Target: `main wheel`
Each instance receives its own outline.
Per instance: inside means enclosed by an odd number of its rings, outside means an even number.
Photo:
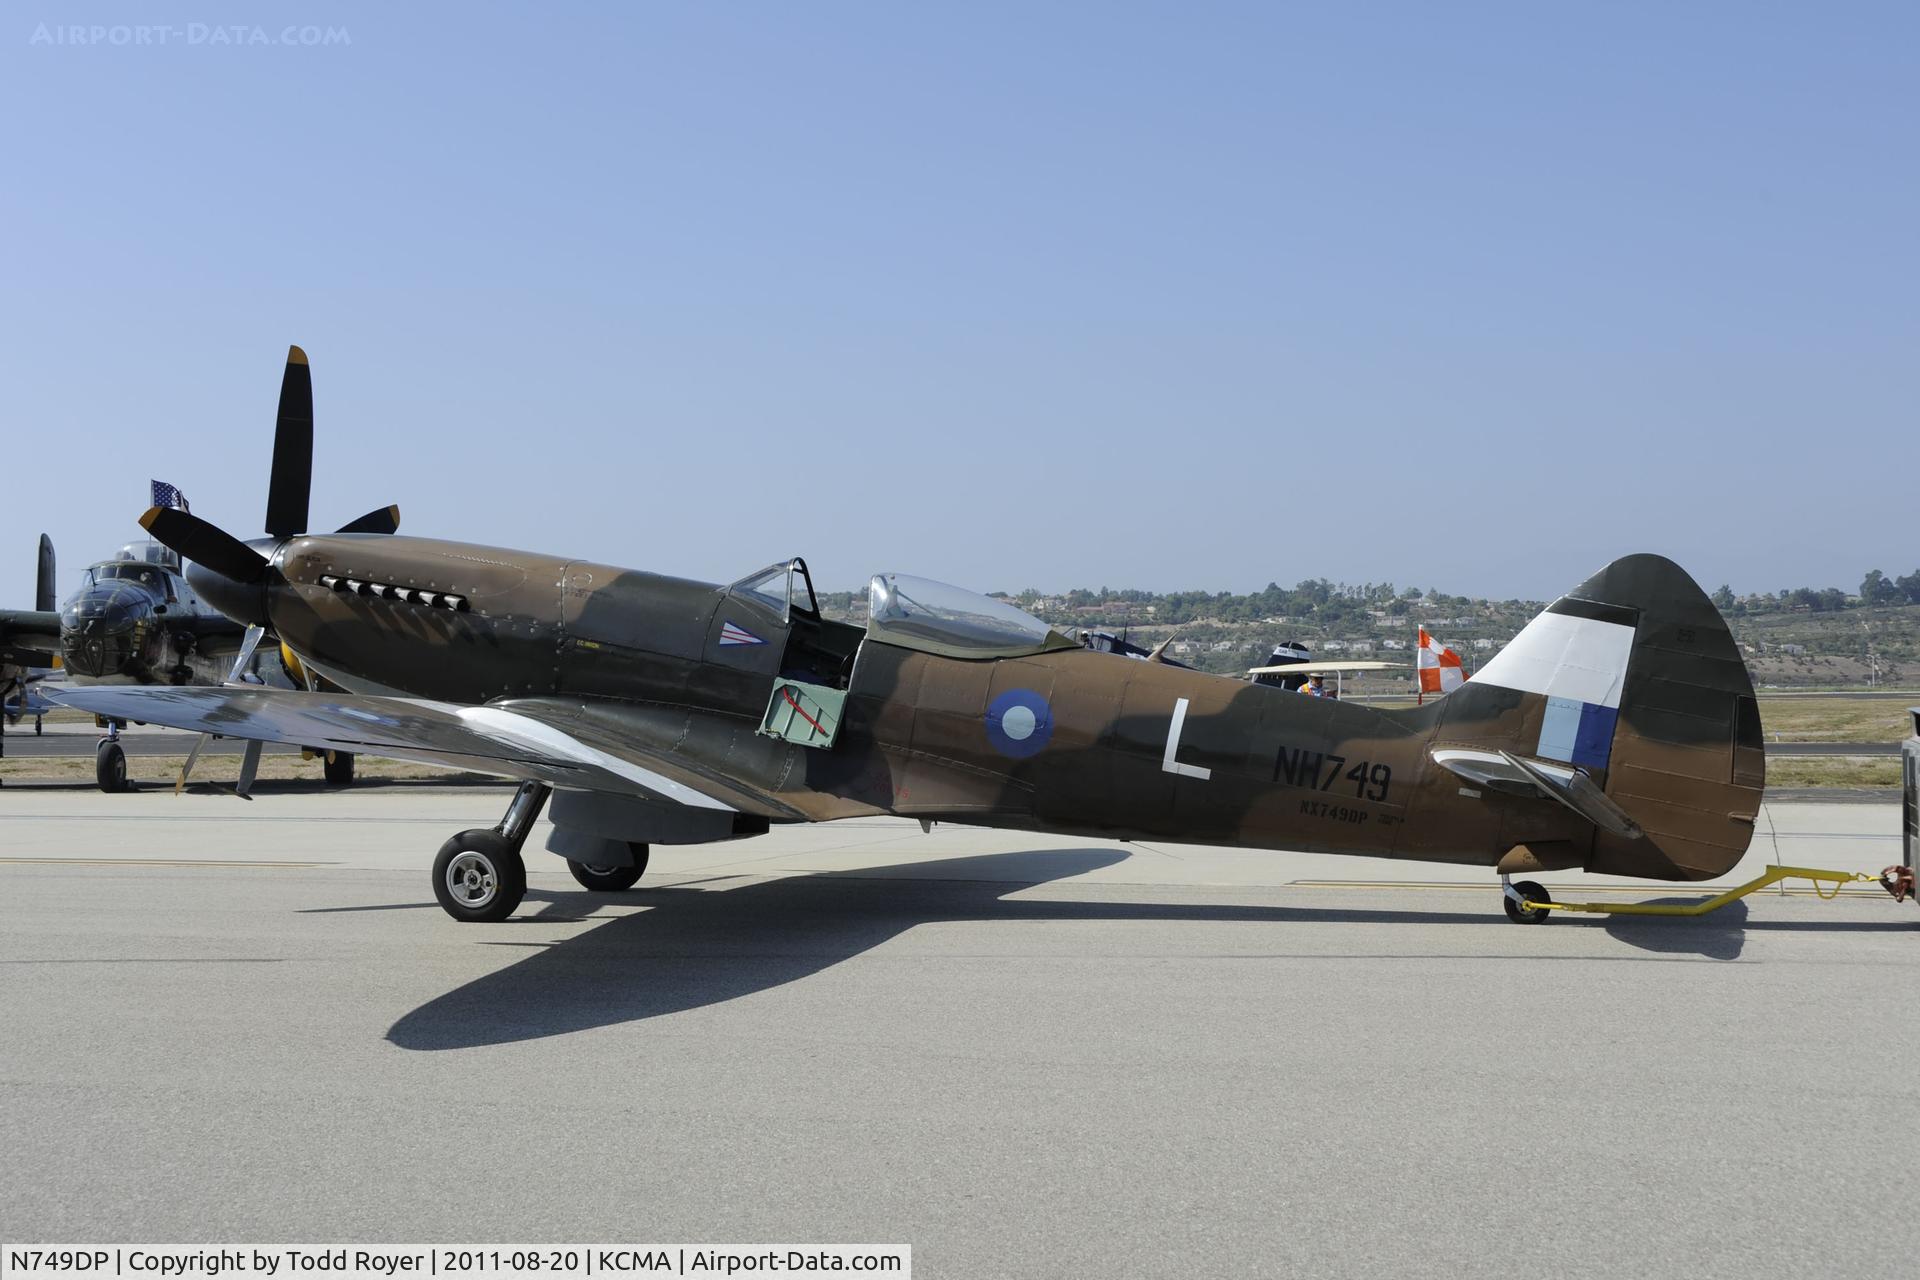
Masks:
[[[1553,914],[1545,908],[1530,908],[1523,906],[1521,902],[1548,903],[1553,901],[1546,890],[1536,882],[1523,881],[1511,885],[1513,893],[1519,895],[1520,902],[1503,892],[1502,899],[1505,911],[1510,920],[1519,924],[1544,924]]]
[[[352,783],[354,776],[354,754],[336,751],[327,754],[324,761],[323,770],[325,780],[330,786],[346,786]]]
[[[643,875],[648,862],[650,850],[649,845],[631,842],[629,846],[634,858],[632,866],[600,867],[569,860],[568,869],[578,883],[590,890],[602,892],[618,892],[631,888]]]
[[[488,829],[471,829],[457,834],[442,845],[433,864],[433,885],[436,898],[450,916],[462,922],[496,922],[506,919],[522,901],[526,890],[525,869],[521,856],[498,832]]]
[[[128,789],[126,760],[124,750],[117,741],[107,740],[100,743],[96,751],[96,776],[99,787],[103,792],[118,793]]]

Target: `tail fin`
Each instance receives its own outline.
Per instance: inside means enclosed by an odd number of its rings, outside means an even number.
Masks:
[[[1583,866],[1590,871],[1678,880],[1707,879],[1737,864],[1750,842],[1764,786],[1764,749],[1751,677],[1724,621],[1700,587],[1676,563],[1645,553],[1617,560],[1554,602],[1440,707],[1439,739],[1507,752],[1550,793],[1594,822],[1594,837]]]
[[[49,537],[44,532],[39,538],[37,565],[36,598],[36,610],[42,612],[52,612],[57,606],[55,591],[55,553]]]

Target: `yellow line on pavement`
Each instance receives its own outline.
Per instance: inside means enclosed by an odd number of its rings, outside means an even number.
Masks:
[[[1500,891],[1498,882],[1478,884],[1451,882],[1342,881],[1328,880],[1295,880],[1287,883],[1289,888],[1330,889],[1417,890],[1486,893]],[[1716,887],[1695,882],[1674,882],[1670,884],[1652,884],[1632,886],[1578,886],[1581,893],[1628,895],[1668,894],[1713,894],[1719,891]],[[1771,895],[1799,896],[1804,895],[1830,896],[1809,888],[1782,888],[1769,885],[1767,892]],[[1840,896],[1881,897],[1878,889],[1849,889],[1840,890]]]

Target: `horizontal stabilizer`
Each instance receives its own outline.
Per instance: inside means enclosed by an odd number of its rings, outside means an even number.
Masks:
[[[1476,786],[1507,794],[1554,800],[1600,828],[1627,839],[1639,839],[1645,834],[1637,822],[1614,802],[1581,770],[1522,757],[1506,751],[1439,747],[1430,753],[1436,763]]]

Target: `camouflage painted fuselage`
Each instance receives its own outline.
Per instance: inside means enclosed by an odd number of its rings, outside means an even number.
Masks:
[[[1686,575],[1658,556],[1619,560],[1552,608],[1612,609],[1635,643],[1605,767],[1585,771],[1646,829],[1642,839],[1611,835],[1562,804],[1470,786],[1432,755],[1450,744],[1529,755],[1548,738],[1554,698],[1477,681],[1420,710],[1379,710],[1081,648],[971,661],[892,645],[844,624],[783,615],[727,588],[562,558],[406,537],[298,536],[278,546],[264,610],[283,641],[314,669],[351,691],[533,709],[607,751],[633,754],[665,773],[770,821],[818,821],[877,812],[1071,834],[1359,854],[1538,870],[1565,866],[1667,879],[1701,879],[1724,872],[1746,848],[1763,778],[1750,681],[1719,615]],[[832,749],[807,748],[758,732],[776,677],[798,665],[846,688],[845,717]],[[1044,737],[1010,742],[992,720],[1008,694],[1040,709]],[[196,581],[202,593],[234,616],[258,615],[260,601],[217,579]],[[721,644],[727,626],[744,628],[763,643]]]

